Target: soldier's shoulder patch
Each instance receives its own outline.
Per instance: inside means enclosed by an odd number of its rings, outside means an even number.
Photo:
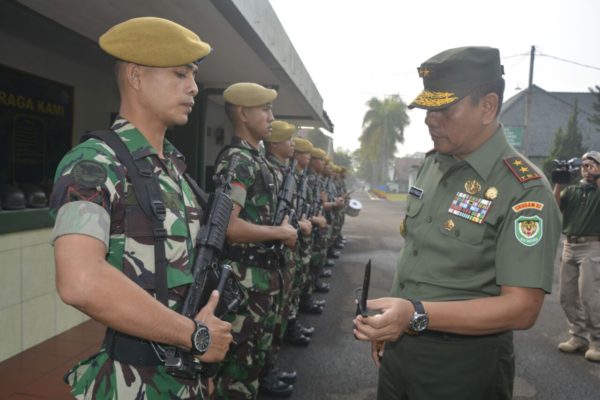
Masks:
[[[94,188],[103,185],[107,178],[107,173],[105,165],[95,160],[83,160],[76,163],[73,167],[71,173],[74,182],[85,188]]]
[[[504,163],[511,172],[519,181],[519,182],[524,183],[532,180],[541,179],[541,177],[535,170],[523,157],[517,156],[511,156],[503,159]]]

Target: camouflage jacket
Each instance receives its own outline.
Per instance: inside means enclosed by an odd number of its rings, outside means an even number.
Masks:
[[[127,180],[127,171],[117,159],[111,148],[102,141],[90,139],[71,150],[61,161],[56,171],[54,187],[50,202],[50,212],[56,218],[53,239],[66,234],[83,234],[96,237],[107,245],[106,260],[140,286],[152,294],[154,287],[154,253],[151,221],[146,218],[138,204],[130,184]],[[167,231],[166,250],[170,306],[175,307],[183,295],[186,285],[192,282],[193,248],[200,229],[201,210],[189,186],[183,177],[186,166],[180,153],[166,139],[164,145],[164,160],[159,159],[156,151],[136,128],[126,120],[118,119],[112,127],[122,138],[135,159],[147,158],[151,163],[158,177],[166,209],[166,217],[164,227]],[[72,387],[72,394],[81,398],[137,398],[135,394],[143,393],[147,399],[162,398],[170,394],[182,397],[200,396],[200,382],[180,381],[167,374],[163,366],[151,367],[133,367],[111,360],[102,348],[100,353],[80,363],[69,372],[67,378]]]
[[[218,158],[215,171],[218,176],[227,172],[233,157],[237,155],[238,163],[232,172],[231,189],[230,195],[233,201],[241,207],[239,218],[256,225],[272,225],[277,201],[277,194],[281,183],[282,177],[278,169],[272,165],[262,153],[252,147],[246,142],[234,136],[233,145],[223,151]],[[236,276],[243,286],[267,292],[276,292],[278,287],[278,276],[272,272],[279,262],[274,251],[266,247],[264,243],[238,243],[228,242],[225,251],[225,258],[231,265]],[[266,265],[261,261],[266,257],[274,262],[270,267]],[[239,262],[240,254],[246,260],[253,259],[257,263]]]

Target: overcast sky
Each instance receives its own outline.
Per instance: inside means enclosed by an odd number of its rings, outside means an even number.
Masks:
[[[366,101],[373,96],[381,98],[388,94],[399,94],[406,103],[410,103],[423,87],[415,69],[426,59],[448,48],[470,45],[499,47],[505,71],[506,88],[505,100],[518,93],[517,87],[526,88],[528,83],[530,48],[536,46],[534,83],[547,91],[587,92],[589,87],[600,84],[600,0],[506,0],[498,2],[462,0],[409,2],[397,0],[269,0],[324,100],[324,107],[335,125],[333,146],[351,150],[358,149]],[[425,115],[422,110],[409,111],[411,122],[405,133],[405,143],[399,146],[398,155],[427,151],[433,147],[423,121]],[[551,58],[555,57],[595,67],[589,68]]]

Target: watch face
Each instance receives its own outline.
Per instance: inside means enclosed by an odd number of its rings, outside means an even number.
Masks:
[[[425,330],[427,328],[428,324],[428,318],[427,314],[421,314],[415,313],[409,324],[411,329],[417,332],[421,332]]]
[[[195,351],[201,355],[206,352],[210,344],[210,336],[209,329],[205,326],[199,325],[194,333],[192,338]]]

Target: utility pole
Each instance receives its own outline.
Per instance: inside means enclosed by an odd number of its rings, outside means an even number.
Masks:
[[[530,117],[532,98],[533,75],[535,54],[535,46],[531,46],[530,59],[529,78],[529,82],[527,92],[526,104],[525,113],[525,126],[523,138],[523,152],[525,156],[529,156],[528,140],[530,131]]]

